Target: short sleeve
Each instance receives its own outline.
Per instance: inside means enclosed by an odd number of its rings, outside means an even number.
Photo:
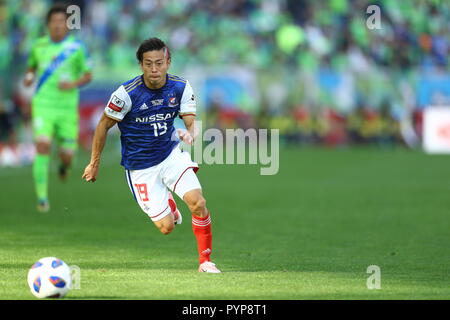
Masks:
[[[107,116],[117,121],[121,121],[129,111],[132,105],[131,99],[122,84],[117,90],[113,92],[106,106],[104,111]]]
[[[189,81],[187,81],[184,89],[183,94],[181,99],[179,116],[182,117],[188,115],[196,115],[196,103],[194,93]]]

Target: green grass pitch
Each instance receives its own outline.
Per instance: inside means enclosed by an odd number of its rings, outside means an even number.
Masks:
[[[104,156],[99,178],[95,184],[83,182],[80,178],[88,157],[80,152],[68,183],[58,182],[55,168],[51,172],[50,198],[52,211],[44,215],[36,212],[30,167],[18,169],[0,168],[0,299],[34,299],[27,286],[26,277],[29,267],[41,257],[55,256],[81,269],[81,289],[72,290],[65,299],[366,299],[450,299],[450,173],[448,156],[431,156],[405,149],[381,150],[368,148],[331,150],[316,148],[284,148],[280,150],[280,172],[273,176],[260,176],[258,165],[203,165],[198,173],[213,220],[213,259],[222,270],[222,274],[198,274],[196,245],[187,208],[176,198],[185,221],[168,236],[161,235],[134,201],[126,183],[123,169],[119,165],[118,153],[110,150]],[[369,265],[378,265],[381,271],[381,289],[369,290],[366,285]]]

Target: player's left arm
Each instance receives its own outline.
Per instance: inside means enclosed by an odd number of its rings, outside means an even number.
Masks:
[[[187,116],[183,116],[182,118],[184,123],[187,130],[178,129],[178,134],[181,140],[188,144],[188,145],[192,145],[194,140],[196,136],[195,123],[195,117],[194,115],[191,115]]]
[[[183,121],[187,130],[178,129],[178,134],[181,140],[190,145],[192,145],[195,138],[196,138],[197,132],[195,127],[196,107],[196,103],[194,93],[189,81],[187,81],[182,97],[180,105],[180,112],[179,114]]]
[[[27,87],[31,86],[35,79],[37,66],[38,66],[38,62],[36,57],[35,46],[33,46],[29,54],[27,64],[27,70],[24,79],[23,83],[25,87]]]

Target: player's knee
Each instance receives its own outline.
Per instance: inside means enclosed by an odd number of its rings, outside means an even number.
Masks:
[[[173,230],[174,229],[174,225],[173,224],[171,225],[166,225],[159,228],[160,232],[165,235],[166,235],[170,234]]]
[[[174,223],[173,219],[171,215],[167,215],[167,216],[161,219],[162,220],[154,221],[154,223],[155,225],[162,234],[167,235],[171,233],[174,228]]]
[[[203,196],[199,196],[193,201],[189,204],[189,207],[192,213],[202,216],[203,214],[206,210],[206,201]]]
[[[46,141],[39,141],[37,142],[36,143],[36,150],[38,154],[49,154],[50,152],[51,145],[50,142]]]
[[[68,166],[70,166],[72,162],[73,157],[73,153],[65,151],[61,151],[60,154],[60,158],[63,163]]]

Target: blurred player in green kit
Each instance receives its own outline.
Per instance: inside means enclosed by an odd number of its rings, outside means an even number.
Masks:
[[[69,34],[69,30],[66,22],[68,15],[65,6],[54,6],[48,12],[46,21],[49,34],[37,40],[32,47],[28,60],[28,68],[24,81],[24,86],[31,86],[36,80],[36,89],[32,101],[32,115],[34,136],[37,154],[33,166],[33,174],[38,203],[38,211],[47,212],[50,208],[48,197],[48,173],[52,141],[54,137],[59,146],[59,155],[60,159],[59,174],[60,180],[65,180],[75,152],[77,148],[78,128],[78,117],[79,87],[91,81],[91,68],[86,50],[82,43]]]

